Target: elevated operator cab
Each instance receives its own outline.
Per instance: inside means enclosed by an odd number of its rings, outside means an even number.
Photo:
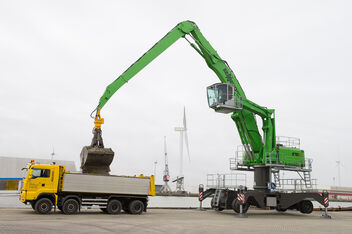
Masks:
[[[231,113],[235,110],[242,109],[242,102],[241,97],[236,97],[234,94],[234,85],[231,84],[217,83],[207,87],[207,91],[208,103],[209,107],[213,109],[217,112],[224,113]]]

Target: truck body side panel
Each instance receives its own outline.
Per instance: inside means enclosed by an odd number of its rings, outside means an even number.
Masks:
[[[150,186],[150,179],[143,177],[136,177],[114,176],[95,175],[72,173],[65,173],[62,188],[62,192],[83,193],[109,194],[118,194],[141,195],[148,195]]]

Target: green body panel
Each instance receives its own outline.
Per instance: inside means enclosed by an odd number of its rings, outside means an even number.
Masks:
[[[271,154],[276,151],[276,144],[275,125],[274,110],[263,107],[247,99],[244,92],[235,75],[225,60],[221,59],[216,51],[205,38],[195,23],[190,21],[184,21],[177,25],[149,50],[108,86],[99,101],[98,109],[101,110],[113,94],[140,71],[180,38],[187,36],[193,38],[194,42],[190,44],[204,59],[209,68],[213,70],[222,83],[230,84],[234,85],[234,96],[242,99],[243,109],[235,110],[231,116],[236,125],[240,137],[243,145],[249,146],[255,157],[249,159],[250,164],[264,164],[265,159],[264,155]],[[260,134],[254,114],[260,116],[263,121],[263,136]]]
[[[291,166],[297,166],[304,167],[305,161],[304,151],[297,148],[290,148],[282,147],[278,146],[278,149],[277,149],[279,157],[279,164],[281,164]]]
[[[291,148],[287,147],[277,146],[276,151],[273,151],[273,152],[266,155],[263,160],[265,164],[276,164],[297,167],[304,167],[305,165],[305,155],[303,150],[296,148]],[[259,154],[255,154],[254,159],[255,160],[250,160],[248,155],[245,151],[243,154],[243,164],[246,165],[251,165],[253,166],[262,164],[262,160]]]

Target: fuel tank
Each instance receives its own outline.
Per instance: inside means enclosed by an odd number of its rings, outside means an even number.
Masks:
[[[84,146],[82,149],[80,156],[81,162],[81,168],[83,173],[97,174],[104,175],[109,175],[110,169],[110,165],[112,162],[114,158],[114,151],[110,148],[103,148],[88,146]]]

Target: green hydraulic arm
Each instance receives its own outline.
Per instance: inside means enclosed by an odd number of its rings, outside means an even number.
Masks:
[[[185,38],[196,51],[203,57],[209,68],[213,70],[222,83],[234,85],[234,96],[241,100],[242,108],[234,111],[231,117],[235,123],[239,133],[242,143],[245,147],[250,159],[250,163],[255,164],[262,164],[264,155],[272,152],[275,148],[276,143],[275,130],[274,110],[263,107],[252,102],[246,98],[245,94],[234,73],[229,66],[226,61],[221,58],[216,51],[205,38],[195,23],[190,21],[185,21],[180,23],[175,27],[142,56],[106,88],[105,92],[101,97],[98,105],[96,109],[95,121],[95,129],[101,130],[101,125],[105,121],[100,115],[100,111],[116,91],[126,83],[140,71],[180,38]],[[256,122],[255,115],[261,116],[263,123],[263,139],[260,133]],[[191,38],[195,42],[190,42]]]

